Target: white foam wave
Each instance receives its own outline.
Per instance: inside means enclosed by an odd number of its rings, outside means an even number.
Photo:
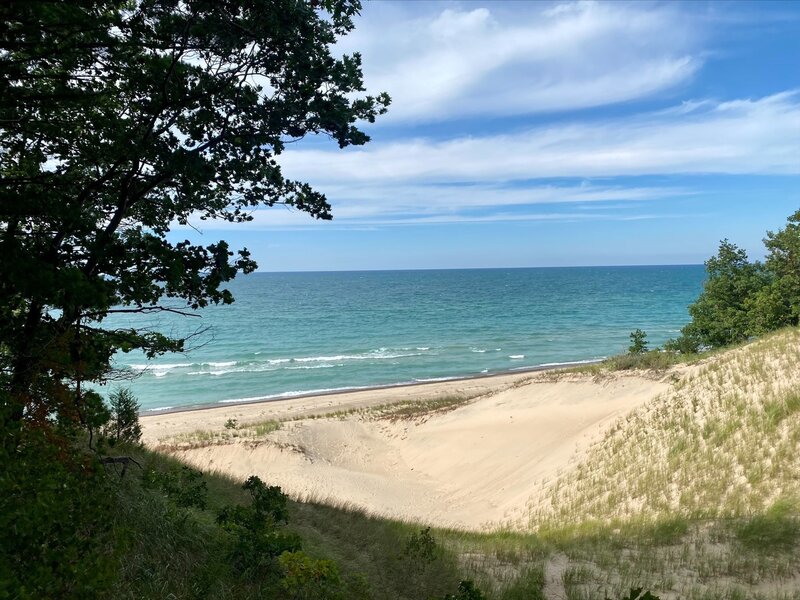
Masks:
[[[134,364],[128,365],[128,368],[135,370],[142,371],[146,370],[151,371],[168,371],[173,369],[189,367],[192,366],[192,363],[168,363],[156,364],[147,363],[145,364]]]
[[[322,356],[293,358],[289,361],[302,363],[311,362],[330,362],[356,360],[382,360],[418,356],[422,355],[418,352],[407,352],[393,353],[389,352],[385,349],[381,349],[369,353],[349,355]]]
[[[186,373],[187,376],[203,376],[207,375],[212,376],[219,376],[224,375],[229,373],[242,372],[247,372],[242,369],[219,369],[217,370],[194,371]]]
[[[509,357],[508,358],[513,360],[524,359],[526,355],[522,354],[517,354],[519,355],[509,355]]]
[[[485,349],[471,348],[471,352],[476,353],[484,353],[488,351]]]
[[[288,398],[307,395],[323,394],[336,392],[353,391],[366,389],[370,389],[370,386],[360,386],[356,387],[318,388],[320,389],[287,391],[282,393],[264,396],[226,399],[218,402],[221,403],[240,403],[262,401],[284,398]]]
[[[419,383],[425,383],[436,382],[451,381],[460,379],[460,377],[452,376],[454,377],[449,377],[427,378],[415,378],[412,382]]]
[[[588,359],[586,360],[582,360],[563,362],[559,362],[543,363],[537,366],[544,367],[548,367],[565,366],[583,364],[588,364],[595,363],[603,359]]]

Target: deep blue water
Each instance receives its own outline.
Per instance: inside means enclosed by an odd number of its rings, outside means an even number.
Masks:
[[[688,320],[687,307],[700,293],[704,276],[703,266],[657,266],[649,267],[606,267],[299,273],[257,273],[230,283],[236,303],[199,310],[200,319],[166,315],[137,318],[137,324],[180,336],[204,327],[209,330],[188,343],[195,348],[183,354],[164,356],[149,362],[139,355],[119,354],[117,364],[139,375],[129,383],[145,410],[299,394],[311,392],[500,372],[547,364],[596,359],[627,350],[631,329],[643,328],[654,346],[675,335]],[[116,317],[114,325],[130,322]]]

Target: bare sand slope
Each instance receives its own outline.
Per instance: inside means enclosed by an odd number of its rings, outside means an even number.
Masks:
[[[195,430],[222,429],[225,418],[234,417],[244,423],[266,418],[279,418],[354,406],[369,406],[410,398],[431,398],[454,393],[480,396],[450,412],[427,414],[408,419],[385,419],[365,410],[342,417],[308,418],[284,422],[281,429],[261,438],[226,440],[190,448],[172,445],[173,454],[203,469],[218,470],[242,478],[255,474],[296,498],[350,505],[378,515],[469,529],[516,522],[523,516],[533,496],[544,495],[545,486],[580,460],[589,444],[599,438],[616,419],[648,401],[669,387],[665,380],[656,381],[638,376],[614,375],[596,381],[588,376],[565,375],[556,380],[547,374],[528,374],[358,393],[239,407],[143,417],[145,438],[150,445],[168,449],[170,436]]]

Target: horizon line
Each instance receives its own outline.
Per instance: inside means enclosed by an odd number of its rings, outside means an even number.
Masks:
[[[663,263],[659,264],[620,264],[598,265],[557,265],[535,266],[508,266],[486,267],[430,267],[388,268],[344,269],[337,269],[281,270],[257,270],[250,274],[277,274],[300,273],[345,273],[368,272],[395,272],[418,271],[461,271],[484,270],[524,270],[528,269],[601,268],[626,268],[649,267],[677,267],[704,266],[704,263]]]

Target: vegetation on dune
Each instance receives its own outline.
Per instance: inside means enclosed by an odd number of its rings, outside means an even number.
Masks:
[[[713,356],[673,383],[669,390],[619,421],[572,470],[544,485],[545,500],[531,507],[530,524],[544,538],[569,549],[571,577],[575,590],[625,589],[625,585],[643,584],[653,591],[680,592],[680,598],[797,598],[797,589],[792,583],[800,571],[798,556],[800,517],[800,463],[796,450],[800,442],[800,377],[796,367],[800,360],[800,330],[792,326],[748,344]]]
[[[679,363],[693,362],[715,350],[724,349],[787,326],[797,326],[800,321],[800,210],[788,217],[786,227],[778,232],[768,232],[764,241],[768,254],[764,262],[750,262],[745,251],[727,240],[721,241],[717,255],[706,261],[707,278],[699,298],[687,308],[692,320],[681,329],[681,335],[666,342],[663,347],[650,349],[646,332],[638,328],[630,333],[630,343],[627,353],[610,357],[597,366],[578,368],[584,371],[644,369],[660,371]]]
[[[684,327],[679,338],[667,345],[668,349],[689,353],[702,348],[717,348],[739,343],[753,337],[787,326],[797,326],[800,318],[800,209],[788,218],[785,228],[776,232],[768,232],[764,242],[768,253],[765,262],[750,262],[745,251],[726,240],[721,241],[718,253],[706,262],[708,277],[701,296],[688,308],[692,321]]]
[[[569,520],[626,518],[670,514],[700,518],[730,517],[762,512],[780,494],[800,497],[800,463],[795,450],[800,440],[800,403],[797,399],[800,380],[795,374],[800,363],[800,329],[791,328],[707,360],[690,375],[677,381],[668,391],[618,422],[586,460],[552,487],[550,507],[538,514],[541,519]]]

